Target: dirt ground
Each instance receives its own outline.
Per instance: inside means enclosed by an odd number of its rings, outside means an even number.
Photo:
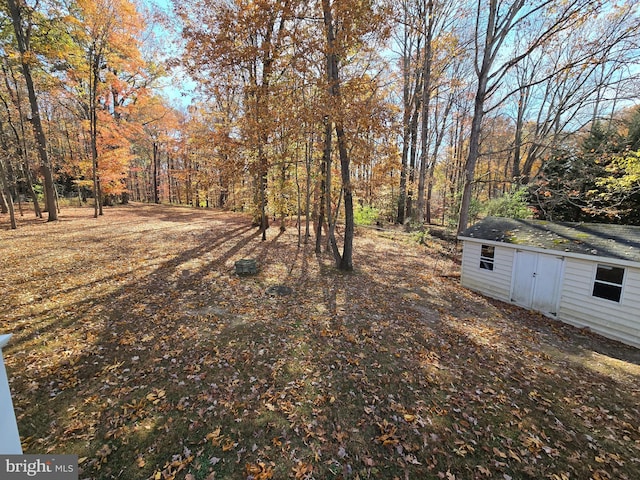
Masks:
[[[358,229],[354,249],[354,273],[337,272],[329,255],[314,255],[312,240],[298,244],[298,230],[292,222],[283,233],[274,224],[264,242],[244,214],[138,204],[105,209],[105,216],[94,219],[90,208],[64,208],[57,223],[21,217],[18,230],[10,230],[7,215],[0,216],[0,333],[15,334],[4,352],[25,453],[67,453],[80,455],[81,478],[255,478],[595,478],[636,478],[640,468],[640,351],[510,305],[483,297],[460,287],[458,246],[435,233],[422,244],[400,229]],[[260,271],[254,276],[236,276],[234,262],[246,258],[256,259]]]

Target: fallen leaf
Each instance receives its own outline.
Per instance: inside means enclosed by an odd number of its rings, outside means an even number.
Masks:
[[[313,472],[313,467],[311,464],[299,461],[292,469],[295,479],[304,479],[310,476]]]
[[[501,458],[505,459],[507,458],[507,454],[506,454],[495,447],[493,447],[493,453],[497,456]]]
[[[245,473],[253,478],[253,480],[267,480],[273,478],[273,470],[271,466],[267,466],[264,462],[260,462],[256,464],[245,464]]]

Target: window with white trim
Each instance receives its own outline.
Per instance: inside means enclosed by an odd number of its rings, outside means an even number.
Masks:
[[[480,265],[479,265],[481,269],[494,270],[494,266],[495,248],[494,246],[486,245],[482,245],[481,248]]]
[[[624,268],[607,265],[598,264],[593,289],[592,296],[602,298],[616,302],[620,302],[625,269]]]

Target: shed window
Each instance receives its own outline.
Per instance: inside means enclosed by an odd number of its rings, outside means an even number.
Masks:
[[[481,249],[480,264],[480,269],[492,270],[494,269],[494,265],[495,247],[487,245],[482,245]]]
[[[613,301],[619,302],[621,297],[624,274],[624,268],[598,264],[594,284],[592,296],[602,298]]]

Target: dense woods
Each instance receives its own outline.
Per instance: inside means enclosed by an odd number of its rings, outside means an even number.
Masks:
[[[127,0],[9,0],[0,7],[1,74],[0,93],[0,172],[3,214],[57,217],[57,210],[67,204],[88,202],[97,218],[106,204],[130,201],[180,204],[250,212],[263,234],[272,222],[284,229],[288,219],[296,219],[302,243],[315,234],[316,249],[332,251],[338,267],[350,271],[355,222],[391,222],[415,227],[428,223],[442,223],[463,228],[482,214],[530,215],[553,220],[588,220],[637,224],[640,198],[639,9],[636,1],[541,0],[479,1],[422,0],[364,1],[258,1],[212,0],[175,2],[167,6]]]

